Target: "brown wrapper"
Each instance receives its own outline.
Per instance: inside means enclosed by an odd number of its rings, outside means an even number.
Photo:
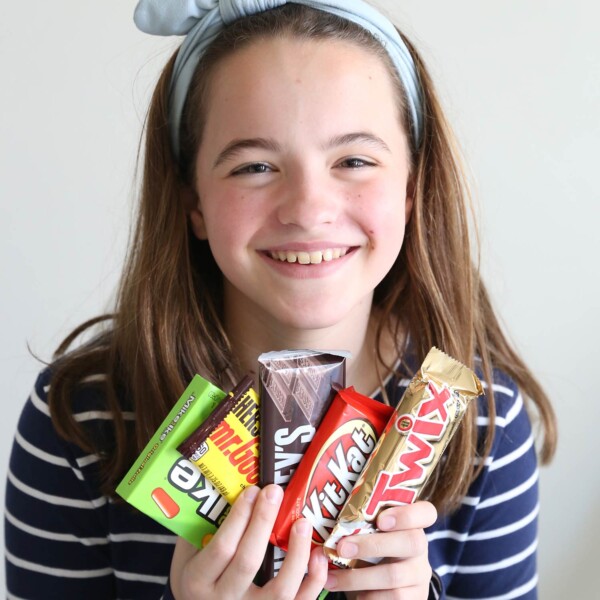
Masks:
[[[247,374],[217,406],[200,426],[195,430],[181,443],[177,449],[180,453],[188,459],[201,449],[203,445],[212,432],[217,428],[251,387],[253,383],[252,378]]]
[[[262,354],[259,358],[260,436],[260,486],[275,483],[285,487],[305,452],[332,401],[336,394],[336,389],[345,388],[345,358],[343,354],[305,350],[286,350]],[[284,552],[270,545],[256,583],[263,584],[276,575],[283,559]]]
[[[259,442],[258,397],[252,386],[252,378],[246,375],[242,380],[205,420],[178,448],[183,455],[200,469],[203,474],[229,503],[233,504],[243,489],[250,485],[257,485],[259,476],[258,451]]]
[[[340,538],[351,535],[372,533],[376,531],[375,522],[380,511],[391,506],[409,504],[417,500],[463,417],[470,401],[483,393],[481,383],[475,374],[468,368],[436,348],[431,348],[420,369],[412,380],[371,455],[347,502],[341,511],[331,534],[324,544],[325,553],[336,566],[345,568],[358,565],[357,560],[340,558],[335,550]]]

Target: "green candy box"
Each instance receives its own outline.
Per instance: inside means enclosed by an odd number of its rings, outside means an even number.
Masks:
[[[117,493],[129,503],[176,534],[184,538],[198,548],[204,547],[228,513],[230,506],[213,485],[207,480],[197,467],[179,453],[177,448],[208,416],[227,394],[201,377],[196,375],[116,489]]]

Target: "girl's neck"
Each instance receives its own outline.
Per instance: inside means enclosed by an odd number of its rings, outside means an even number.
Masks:
[[[243,313],[237,305],[235,310],[227,310],[227,301],[225,305],[225,327],[241,372],[238,377],[245,373],[252,373],[256,381],[258,370],[258,356],[264,352],[289,349],[340,350],[349,352],[350,356],[347,362],[347,386],[353,385],[360,393],[369,394],[376,389],[385,373],[381,372],[382,367],[378,364],[375,340],[376,325],[371,315],[371,301],[357,307],[349,319],[345,319],[329,327],[317,329],[300,329],[270,320],[260,311],[255,310],[249,305]],[[394,363],[395,357],[388,356],[391,349],[387,343],[383,354]]]

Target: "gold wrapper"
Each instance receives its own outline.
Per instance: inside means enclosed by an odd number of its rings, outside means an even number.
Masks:
[[[343,568],[355,566],[356,560],[339,557],[335,549],[339,540],[344,536],[376,532],[375,521],[380,511],[393,505],[405,505],[416,501],[456,430],[471,400],[483,393],[481,383],[473,371],[434,347],[428,353],[420,369],[410,383],[354,487],[348,500],[340,512],[336,524],[324,545],[325,553],[334,564]]]

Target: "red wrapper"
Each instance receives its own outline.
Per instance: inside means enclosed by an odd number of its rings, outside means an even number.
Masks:
[[[381,433],[394,411],[392,407],[360,394],[351,387],[338,392],[285,491],[281,507],[271,537],[271,543],[286,550],[292,525],[299,518],[306,517],[313,526],[312,545],[322,545],[329,535],[340,510],[345,503]]]

